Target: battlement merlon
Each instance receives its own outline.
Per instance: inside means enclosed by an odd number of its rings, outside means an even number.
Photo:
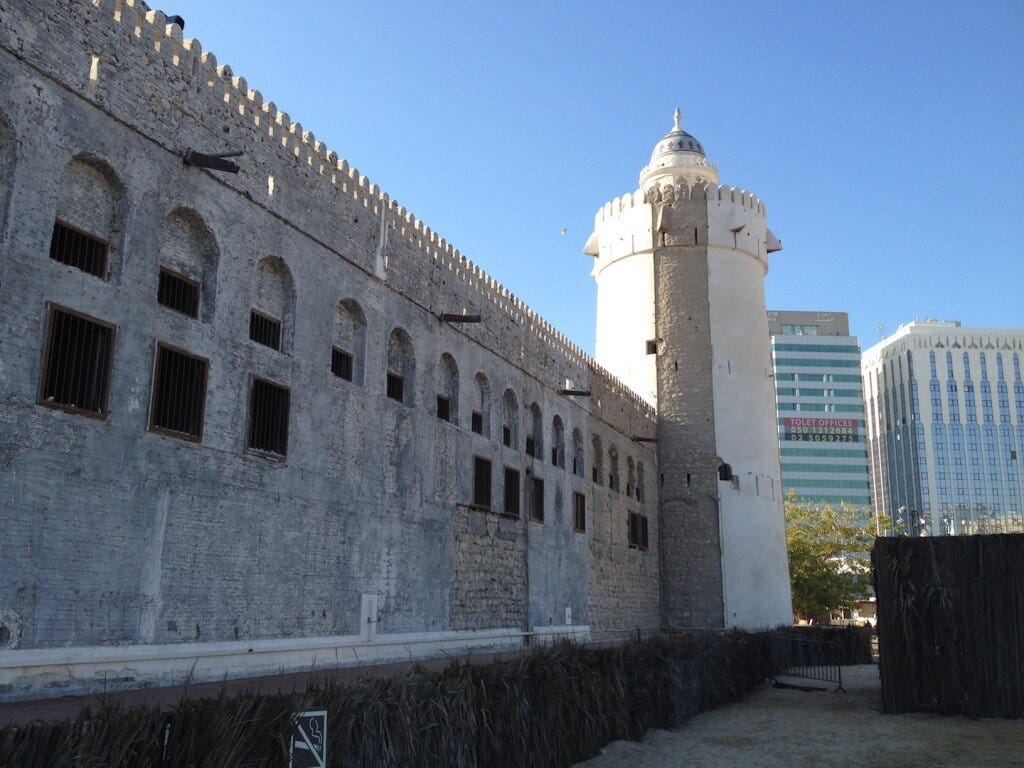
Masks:
[[[450,271],[467,289],[512,318],[559,353],[580,374],[604,378],[603,388],[631,404],[653,423],[655,413],[648,403],[519,299],[343,159],[256,89],[194,39],[183,39],[181,26],[169,23],[162,12],[150,9],[143,0],[77,0],[56,4],[49,0],[20,0],[12,11],[0,17],[0,47],[168,150],[179,154],[187,145],[219,151],[212,138],[245,152],[246,160],[239,174],[217,180],[270,209],[279,209],[285,182],[300,187],[319,202],[315,215],[296,209],[288,211],[296,226],[329,246],[336,238],[325,210],[354,206],[368,213],[362,223],[373,236],[380,230],[402,238],[433,263]],[[369,271],[373,269],[358,261],[359,256],[339,253],[349,244],[336,242],[335,253]],[[42,18],[50,30],[46,36],[37,33]],[[153,88],[152,79],[160,78],[164,88]],[[46,42],[60,36],[60,47]]]
[[[583,248],[584,253],[596,258],[592,273],[594,277],[619,259],[650,252],[665,242],[664,236],[672,231],[672,208],[679,203],[702,202],[709,207],[709,231],[695,233],[694,244],[716,246],[740,251],[761,262],[766,274],[768,269],[767,255],[783,249],[781,243],[767,226],[765,206],[758,196],[743,189],[726,185],[682,184],[656,183],[646,191],[639,189],[606,203],[595,215],[595,228]]]

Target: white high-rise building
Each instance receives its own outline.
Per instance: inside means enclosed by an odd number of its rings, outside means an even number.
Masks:
[[[639,189],[608,202],[595,216],[595,229],[583,250],[595,259],[593,274],[597,283],[597,360],[657,407],[658,434],[639,438],[657,440],[659,468],[662,623],[665,628],[712,627],[771,627],[792,622],[786,553],[774,389],[764,290],[769,254],[782,248],[767,226],[765,207],[758,197],[744,190],[719,184],[718,169],[709,161],[700,142],[683,130],[678,109],[674,127],[655,145],[649,164],[640,172]]]
[[[959,322],[925,320],[910,323],[864,352],[862,363],[872,481],[872,496],[877,510],[902,522],[908,534],[923,535],[1022,531],[1021,473],[1024,468],[1024,383],[1021,376],[1024,357],[1024,329],[963,328]]]

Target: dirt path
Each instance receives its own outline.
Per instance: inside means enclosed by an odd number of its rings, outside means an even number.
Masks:
[[[893,716],[880,714],[877,669],[874,665],[843,668],[846,693],[826,691],[807,692],[764,687],[737,704],[701,714],[677,730],[649,732],[641,743],[616,742],[608,746],[600,757],[578,764],[577,768],[842,768],[1021,768],[1024,764],[1024,721],[973,721],[966,718],[914,714]]]

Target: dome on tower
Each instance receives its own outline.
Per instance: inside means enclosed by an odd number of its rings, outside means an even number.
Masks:
[[[682,129],[681,111],[677,108],[674,115],[674,124],[672,129],[662,137],[654,147],[649,164],[641,171],[640,180],[641,187],[648,188],[658,181],[670,181],[675,184],[685,180],[689,184],[696,182],[717,183],[718,177],[716,167],[708,160],[702,145],[696,138]]]
[[[694,152],[706,157],[703,147],[697,139],[682,129],[681,124],[681,110],[677,108],[674,115],[674,127],[656,144],[651,157],[650,166],[656,166],[662,161],[671,160],[671,156],[679,152]]]

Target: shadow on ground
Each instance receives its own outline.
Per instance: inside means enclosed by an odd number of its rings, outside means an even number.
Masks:
[[[650,730],[641,742],[614,742],[594,759],[578,764],[576,768],[832,768],[850,766],[861,768],[1020,768],[1024,765],[1024,721],[972,720],[957,716],[881,714],[877,666],[867,665],[843,668],[845,693],[829,690],[808,692],[764,686],[738,703],[698,715],[675,731]],[[825,685],[806,681],[793,681],[801,684]]]

